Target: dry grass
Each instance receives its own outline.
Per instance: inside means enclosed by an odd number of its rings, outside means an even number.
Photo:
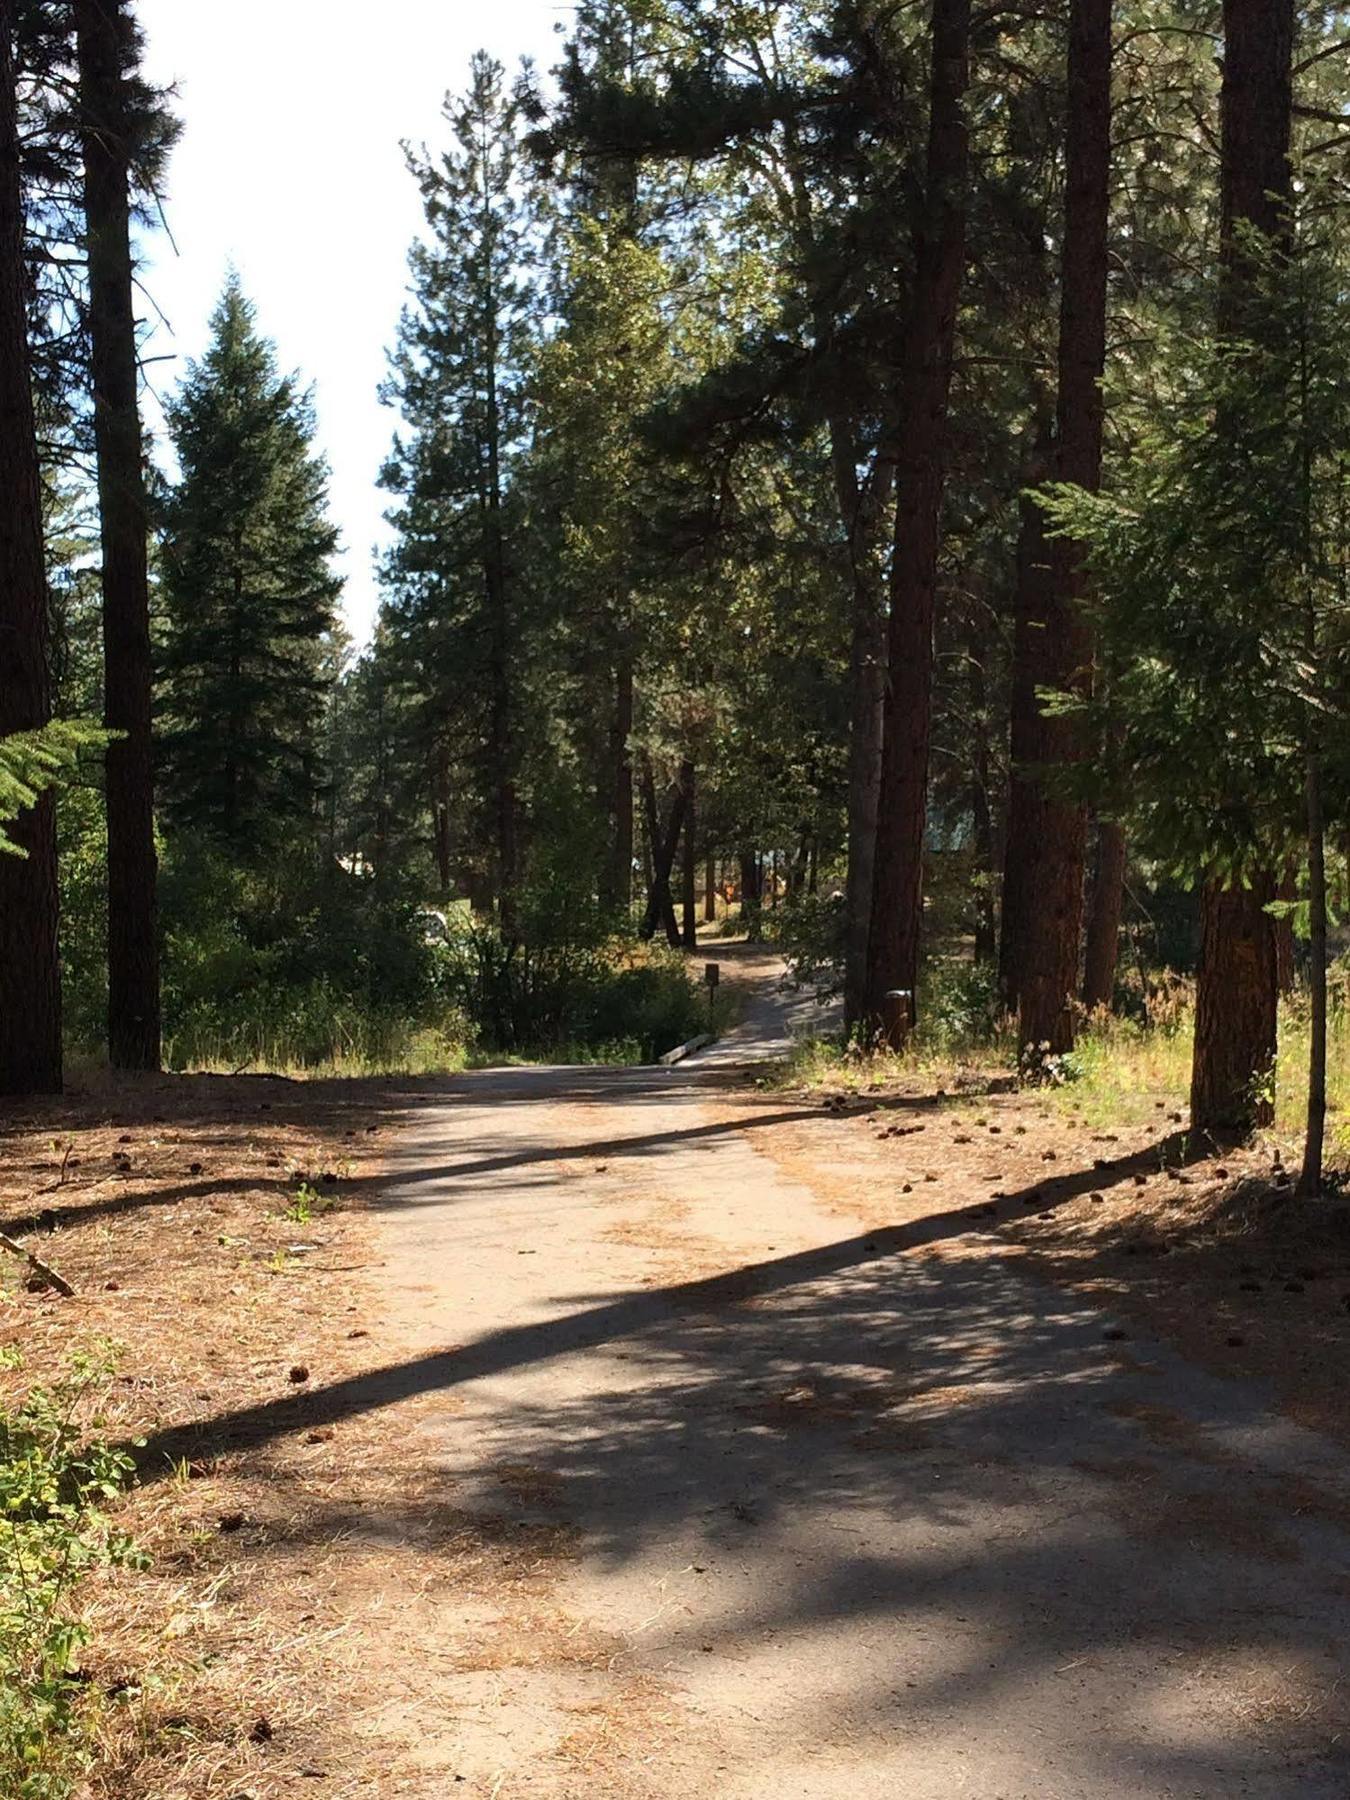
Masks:
[[[1075,1050],[1063,1064],[1064,1082],[1045,1090],[1057,1104],[1098,1125],[1130,1126],[1147,1122],[1160,1094],[1181,1102],[1189,1091],[1194,999],[1193,983],[1170,977],[1151,991],[1140,1018],[1119,1018],[1102,1012],[1085,1021]],[[822,1039],[803,1042],[780,1072],[767,1078],[775,1085],[861,1097],[913,1089],[950,1101],[1016,1076],[1016,1049],[1011,1032],[1004,1030],[987,1042],[973,1041],[958,1055],[920,1039],[902,1055],[858,1056]],[[1274,1137],[1291,1156],[1301,1140],[1307,1105],[1309,1048],[1308,998],[1301,990],[1281,1003]],[[1334,1159],[1350,1161],[1350,972],[1336,970],[1331,983],[1328,1058],[1328,1151]]]

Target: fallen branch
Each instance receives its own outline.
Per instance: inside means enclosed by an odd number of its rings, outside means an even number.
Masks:
[[[47,1285],[65,1297],[74,1297],[76,1291],[59,1273],[16,1240],[0,1231],[0,1247],[27,1262],[33,1272]]]

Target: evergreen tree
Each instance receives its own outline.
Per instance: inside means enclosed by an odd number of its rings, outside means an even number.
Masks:
[[[139,377],[130,226],[134,158],[144,134],[133,79],[139,52],[138,36],[126,0],[75,0],[88,265],[88,334],[101,527],[105,719],[112,734],[106,755],[108,894],[108,1047],[113,1067],[156,1070],[160,1061],[160,1008],[151,726],[153,680],[148,589],[148,523],[138,396]]]
[[[21,188],[14,52],[16,18],[13,0],[0,0],[0,747],[10,744],[0,765],[0,804],[13,821],[15,804],[32,791],[50,720],[49,640],[41,494],[25,308],[24,224]],[[9,835],[21,854],[0,856],[0,1094],[60,1091],[62,1062],[55,813],[49,788],[18,816]]]
[[[502,66],[481,52],[472,59],[468,92],[444,107],[452,144],[438,156],[409,153],[409,167],[419,183],[429,235],[410,251],[414,298],[401,323],[384,398],[399,408],[405,423],[383,471],[383,483],[398,499],[390,515],[399,537],[385,568],[385,623],[423,670],[428,750],[451,729],[460,737],[478,800],[480,842],[491,846],[491,892],[507,937],[515,934],[522,866],[520,786],[526,740],[532,727],[523,684],[528,623],[519,537],[524,519],[516,475],[528,442],[528,345],[536,306],[527,273],[536,223],[522,162],[520,104],[508,93]]]
[[[1058,479],[1094,490],[1100,477],[1103,426],[1102,377],[1105,365],[1110,161],[1112,0],[1070,0],[1068,27],[1065,188],[1061,262],[1055,448]],[[1073,1045],[1082,917],[1086,816],[1080,799],[1057,794],[1035,775],[1035,765],[1056,765],[1079,759],[1085,750],[1074,719],[1046,712],[1034,699],[1026,714],[1031,728],[1017,749],[1024,763],[1011,796],[1008,861],[1021,863],[1016,878],[1024,893],[1035,894],[1020,935],[1019,1042],[1023,1053],[1066,1052]],[[1091,648],[1082,613],[1080,560],[1071,541],[1062,537],[1049,553],[1043,581],[1044,607],[1020,640],[1025,656],[1035,643],[1033,687],[1061,689],[1088,682]]]
[[[932,18],[929,131],[924,200],[916,215],[913,286],[902,341],[897,403],[902,433],[896,471],[897,505],[894,552],[890,569],[889,676],[883,718],[881,778],[866,991],[869,1019],[898,1046],[915,1021],[923,906],[922,871],[929,787],[934,629],[942,502],[947,465],[948,411],[960,287],[965,269],[968,208],[969,130],[966,113],[970,58],[971,10],[968,0],[935,0]],[[905,997],[896,1004],[887,998],[898,991]]]
[[[278,375],[273,347],[257,331],[253,309],[232,274],[211,321],[212,341],[204,357],[191,365],[167,416],[181,475],[165,504],[163,521],[162,784],[168,817],[182,829],[200,830],[246,863],[315,824],[322,780],[321,739],[325,690],[332,680],[321,655],[342,585],[330,567],[339,537],[327,517],[327,470],[313,449],[312,403],[293,377]]]

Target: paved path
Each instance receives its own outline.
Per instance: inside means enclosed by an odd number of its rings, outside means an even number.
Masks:
[[[439,1481],[456,1509],[568,1535],[544,1608],[531,1599],[539,1648],[487,1673],[455,1674],[454,1635],[483,1625],[447,1599],[432,1626],[441,1642],[401,1728],[416,1741],[401,1764],[416,1794],[707,1796],[711,1800],[1125,1800],[1350,1796],[1350,1742],[1341,1736],[1350,1581],[1350,1461],[1264,1407],[1260,1394],[1195,1370],[1159,1344],[1120,1343],[1090,1304],[1014,1273],[993,1247],[920,1218],[869,1238],[756,1147],[798,1103],[734,1115],[707,1070],[775,1047],[791,1009],[762,968],[741,1038],[675,1070],[507,1070],[467,1077],[402,1138],[382,1227],[408,1355],[447,1352],[444,1408],[425,1427]]]

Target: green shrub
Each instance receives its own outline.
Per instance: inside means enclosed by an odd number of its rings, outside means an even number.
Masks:
[[[842,894],[807,895],[764,914],[765,935],[778,948],[787,964],[794,984],[811,987],[821,997],[836,993],[842,985],[845,948],[845,906]]]
[[[106,951],[107,921],[107,847],[102,794],[89,786],[73,785],[61,795],[58,811],[63,1007],[66,1032],[73,1045],[83,1050],[102,1045],[106,1028],[107,998]]]
[[[682,954],[653,946],[640,950],[619,940],[599,941],[588,932],[578,940],[506,942],[495,925],[481,920],[457,924],[445,945],[437,947],[438,977],[445,998],[473,1025],[477,1045],[491,1053],[546,1055],[568,1060],[619,1059],[649,1061],[703,1029],[707,1004]]]
[[[11,1800],[63,1800],[88,1762],[93,1703],[79,1678],[76,1658],[86,1631],[72,1602],[79,1578],[95,1567],[144,1563],[129,1538],[109,1522],[103,1508],[125,1488],[132,1470],[131,1458],[89,1435],[91,1406],[111,1373],[112,1357],[106,1353],[73,1356],[67,1375],[50,1386],[34,1386],[10,1411],[0,1409],[0,1671],[0,1792]],[[7,1352],[4,1366],[16,1367],[17,1358]]]

